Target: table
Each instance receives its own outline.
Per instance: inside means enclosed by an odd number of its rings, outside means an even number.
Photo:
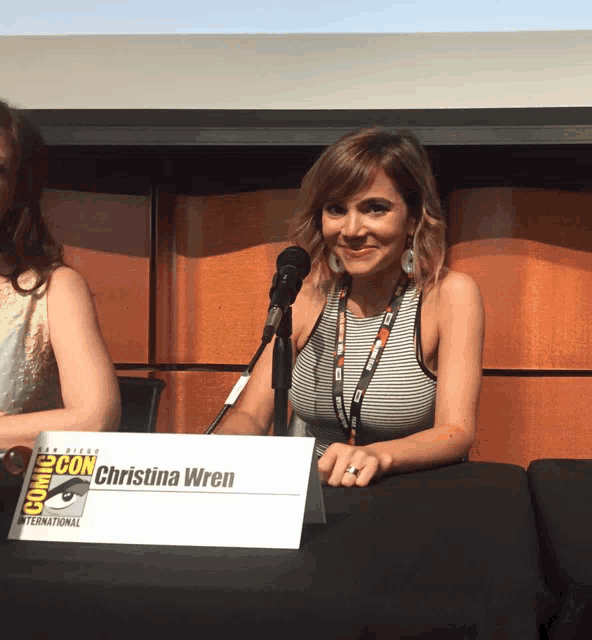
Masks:
[[[557,640],[589,640],[592,636],[592,460],[558,459],[543,459],[531,462],[528,469],[528,476],[539,529],[543,566],[549,587],[561,604],[561,609],[552,629],[552,639]]]
[[[541,574],[534,517],[525,470],[513,465],[471,462],[391,477],[366,489],[324,488],[327,525],[305,525],[299,550],[266,550],[6,541],[9,516],[4,513],[0,561],[2,568],[3,616],[21,616],[28,630],[49,631],[49,638],[139,637],[153,631],[228,639],[248,638],[298,640],[359,640],[420,638],[431,640],[537,640],[539,625],[556,609]],[[183,526],[183,516],[179,513],[176,526]]]

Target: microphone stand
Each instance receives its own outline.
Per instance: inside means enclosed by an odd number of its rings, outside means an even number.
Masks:
[[[205,432],[205,436],[212,434],[222,419],[228,411],[234,404],[244,388],[255,365],[258,361],[269,341],[265,342],[263,339],[251,361],[239,379],[225,403],[223,407],[212,423]]]
[[[292,380],[292,346],[291,342],[292,326],[292,309],[290,305],[283,315],[277,330],[273,352],[272,375],[272,387],[275,391],[274,400],[274,436],[287,436],[287,416],[288,394]]]
[[[251,373],[256,363],[275,334],[276,338],[274,345],[272,368],[272,387],[275,391],[274,406],[274,435],[287,435],[287,416],[288,392],[291,387],[292,373],[292,346],[291,342],[292,326],[292,304],[302,285],[302,280],[310,273],[311,265],[309,254],[301,247],[288,247],[281,252],[276,261],[277,270],[273,278],[270,294],[270,304],[261,342],[257,351],[247,368],[235,385],[221,410],[205,433],[207,435],[213,433],[215,429],[229,409],[233,406],[248,382]]]

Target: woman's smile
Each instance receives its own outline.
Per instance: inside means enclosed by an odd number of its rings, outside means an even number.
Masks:
[[[365,247],[355,248],[344,246],[339,246],[340,250],[347,256],[351,258],[363,258],[368,256],[377,249],[374,247]]]

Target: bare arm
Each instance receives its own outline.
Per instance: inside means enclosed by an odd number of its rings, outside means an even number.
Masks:
[[[274,400],[274,392],[271,386],[271,379],[273,348],[273,341],[267,346],[252,373],[249,381],[235,407],[229,413],[215,433],[223,435],[268,435],[272,423]]]
[[[481,380],[484,327],[484,312],[482,299],[477,285],[470,277],[459,273],[451,273],[443,282],[440,288],[438,306],[440,310],[438,360],[438,377],[434,428],[401,439],[369,445],[364,448],[378,456],[382,473],[417,470],[454,462],[467,454],[475,439],[478,402]]]
[[[52,274],[47,294],[48,318],[51,342],[58,366],[64,408],[38,412],[5,416],[0,419],[0,441],[3,449],[18,445],[32,446],[39,432],[57,430],[87,431],[114,430],[119,426],[121,408],[116,374],[101,333],[91,295],[83,278],[72,269],[60,267]]]

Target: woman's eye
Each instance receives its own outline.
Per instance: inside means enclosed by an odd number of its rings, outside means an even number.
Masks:
[[[342,205],[336,204],[328,204],[323,207],[323,211],[328,214],[331,215],[342,215],[345,213],[345,209]]]
[[[388,211],[388,207],[386,205],[379,203],[370,203],[367,208],[367,212],[374,214],[380,214],[384,213]]]

